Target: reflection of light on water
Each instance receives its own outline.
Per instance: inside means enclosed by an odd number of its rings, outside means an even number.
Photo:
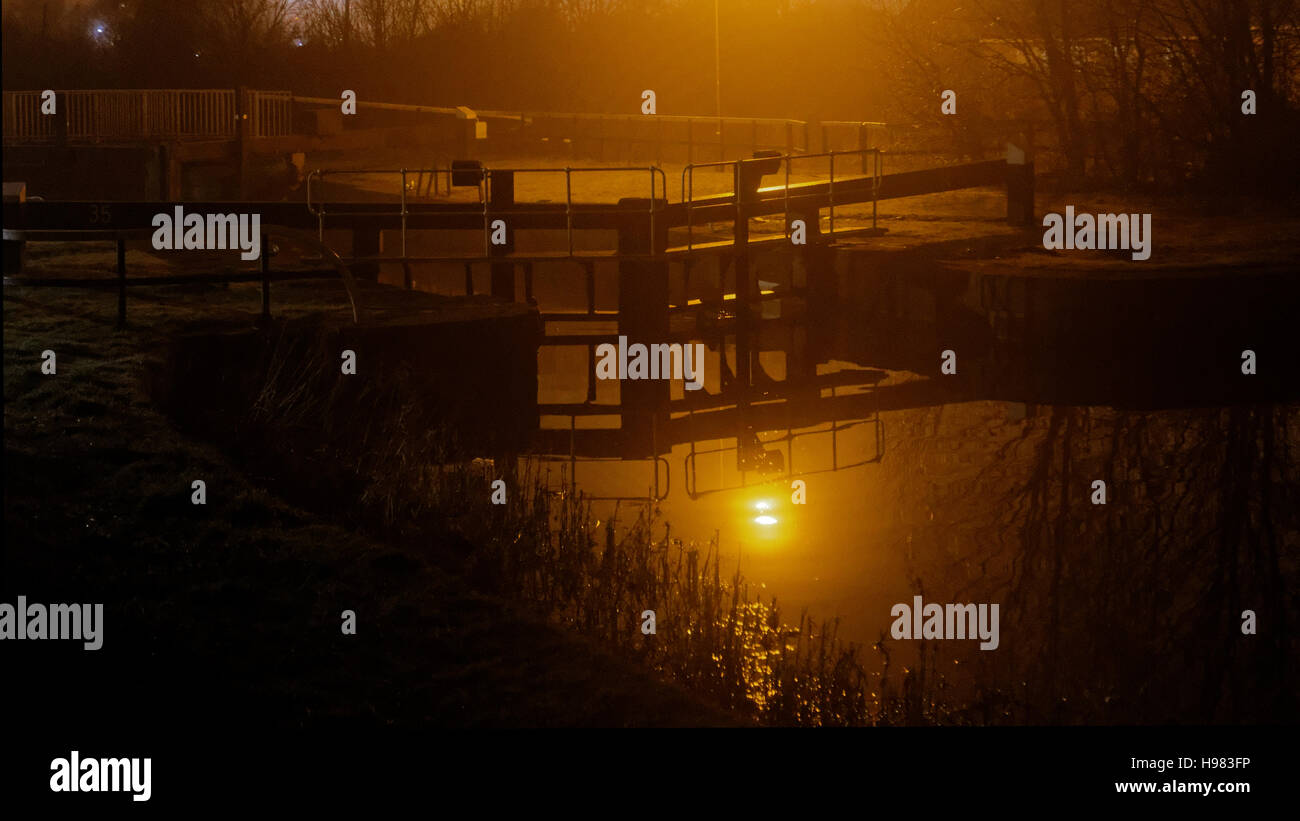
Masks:
[[[767,501],[759,501],[755,503],[754,508],[761,513],[753,519],[755,523],[765,527],[769,527],[778,523],[778,519],[766,511],[771,510],[771,504]]]

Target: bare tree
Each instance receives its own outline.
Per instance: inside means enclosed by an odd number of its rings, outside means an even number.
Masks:
[[[292,0],[205,0],[197,8],[204,36],[213,52],[226,60],[229,67],[250,79],[272,51],[288,45],[288,29]]]

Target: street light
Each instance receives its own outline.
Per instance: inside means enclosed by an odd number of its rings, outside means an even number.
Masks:
[[[721,94],[720,71],[720,38],[719,15],[719,4],[720,0],[715,0],[714,5],[715,17],[715,93],[716,115],[721,119]]]

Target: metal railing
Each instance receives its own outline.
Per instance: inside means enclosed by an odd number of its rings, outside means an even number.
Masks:
[[[694,441],[689,442],[690,450],[684,458],[685,488],[688,498],[695,499],[714,493],[757,486],[777,481],[784,482],[787,489],[791,480],[800,477],[844,470],[880,462],[884,454],[884,425],[877,415],[868,418],[851,420],[831,420],[829,429],[802,431],[787,430],[778,438],[758,441],[758,447],[776,446],[778,454],[784,445],[783,469],[768,471],[757,469],[738,469],[740,484],[722,484],[718,487],[701,491],[697,475],[697,457],[739,452],[740,444],[703,449],[696,449]],[[820,469],[796,470],[793,463],[795,450],[793,446],[796,439],[829,434],[831,441],[831,465]],[[842,464],[839,460],[839,435],[845,431],[860,426],[871,426],[875,454]],[[755,482],[749,482],[747,476],[757,472],[760,478]]]
[[[287,91],[264,91],[248,90],[244,102],[244,108],[251,121],[249,136],[260,137],[287,136],[293,134],[293,95]]]
[[[9,140],[38,142],[64,138],[68,140],[94,142],[151,139],[228,138],[238,135],[238,117],[241,112],[249,119],[248,136],[282,136],[292,133],[292,97],[289,91],[245,91],[242,101],[232,89],[178,89],[110,90],[72,90],[56,92],[54,114],[42,113],[43,91],[10,91],[3,94],[4,136]]]
[[[818,429],[797,429],[786,427],[782,436],[770,439],[759,439],[755,433],[752,443],[746,443],[743,436],[736,436],[736,445],[725,445],[704,449],[697,449],[694,436],[688,441],[689,451],[683,461],[686,493],[692,499],[717,492],[754,486],[780,480],[787,484],[794,478],[830,472],[835,472],[882,461],[885,454],[885,436],[884,425],[877,411],[866,416],[846,420],[832,419],[814,427]],[[734,452],[738,454],[747,447],[769,452],[769,447],[774,447],[779,455],[784,445],[780,469],[764,470],[760,467],[737,467],[741,483],[729,485],[722,483],[716,488],[701,491],[697,477],[697,461],[699,457]],[[797,439],[830,434],[830,467],[796,470],[794,444]],[[859,426],[871,427],[872,454],[846,463],[841,463],[839,436],[843,432]],[[746,479],[750,473],[759,473],[760,480],[752,484]],[[830,385],[831,399],[835,398],[838,385]],[[692,409],[688,417],[693,420],[696,412]]]
[[[878,200],[881,178],[881,151],[877,148],[863,148],[846,151],[833,151],[804,155],[799,159],[815,159],[823,157],[828,158],[828,226],[830,234],[835,232],[835,197],[834,193],[835,177],[835,157],[840,156],[859,156],[862,161],[862,176],[867,176],[868,168],[868,157],[872,157],[871,176],[873,181],[872,204],[872,229],[877,228]],[[789,183],[790,165],[787,161],[785,191],[787,219],[788,224],[790,181]],[[787,223],[787,237],[789,229]]]
[[[41,92],[35,91],[3,92],[3,134],[6,139],[20,139],[38,141],[52,140],[56,137],[55,118],[41,112]]]
[[[606,167],[522,168],[478,169],[479,179],[478,187],[482,208],[484,243],[484,256],[493,256],[492,231],[491,225],[495,218],[534,213],[530,211],[512,210],[513,202],[494,206],[490,196],[492,176],[510,174],[565,174],[565,204],[564,213],[568,257],[581,258],[574,248],[575,216],[588,213],[572,200],[572,178],[575,173],[646,172],[649,179],[649,205],[647,210],[652,238],[655,234],[656,221],[659,210],[659,194],[666,195],[666,174],[656,166],[611,166]],[[408,193],[411,175],[416,175],[417,183],[427,176],[447,175],[450,191],[452,174],[474,173],[466,169],[421,168],[415,169],[372,169],[348,171],[314,169],[307,177],[307,204],[309,212],[318,219],[318,238],[323,242],[325,218],[329,216],[376,216],[378,212],[327,211],[327,202],[314,200],[313,181],[329,176],[353,176],[379,174],[398,174],[401,179],[399,210],[395,212],[400,218],[401,256],[391,261],[409,260],[407,249]],[[663,182],[656,186],[656,178]]]
[[[4,285],[19,287],[54,287],[117,290],[117,328],[125,328],[127,320],[127,286],[152,286],[243,283],[258,282],[261,287],[261,310],[258,323],[264,326],[271,321],[271,285],[273,281],[284,281],[326,278],[323,271],[279,272],[273,276],[271,266],[273,251],[272,239],[279,238],[319,245],[320,258],[333,266],[338,273],[344,286],[354,324],[360,323],[362,315],[356,284],[350,270],[332,249],[318,243],[309,233],[280,226],[268,226],[259,234],[259,269],[257,273],[237,273],[164,275],[127,277],[126,250],[127,239],[142,239],[148,232],[138,229],[109,229],[94,231],[36,231],[6,230],[6,242],[12,237],[18,241],[81,242],[114,242],[116,247],[116,276],[112,279],[97,277],[3,277]]]
[[[666,176],[662,169],[652,166],[566,167],[559,169],[531,168],[513,169],[481,169],[482,184],[487,191],[491,192],[491,179],[493,174],[524,174],[563,173],[565,177],[565,218],[568,255],[574,257],[574,216],[583,212],[574,205],[572,194],[572,177],[575,172],[610,173],[647,172],[649,180],[649,205],[648,212],[651,238],[655,236],[655,225],[659,198],[656,194],[662,194],[666,198]],[[489,217],[525,213],[492,207],[490,196],[484,197],[485,253],[491,253]],[[656,188],[656,176],[663,181],[661,187]]]
[[[723,152],[728,148],[748,147],[752,150],[775,148],[791,153],[808,151],[808,122],[785,118],[695,115],[616,114],[477,110],[478,118],[519,122],[521,129],[554,132],[546,135],[559,137],[566,133],[571,141],[595,142],[603,152],[605,143],[649,143],[661,151],[666,146],[685,146],[689,162],[697,148]],[[638,133],[611,133],[608,125],[629,128]],[[598,125],[598,129],[589,128],[591,124]]]
[[[238,133],[237,116],[241,112],[249,122],[248,136],[261,137],[292,135],[294,105],[338,107],[340,99],[296,96],[287,91],[245,90],[241,101],[233,89],[106,89],[57,91],[61,106],[68,108],[68,139],[102,141],[154,138],[233,137]],[[814,123],[789,118],[658,114],[612,114],[532,111],[476,110],[477,118],[519,123],[519,132],[597,144],[603,154],[606,143],[652,144],[661,152],[667,146],[685,146],[688,163],[697,151],[725,153],[728,148],[777,149],[789,154],[812,152]],[[45,141],[58,137],[57,119],[41,113],[41,90],[4,92],[4,136],[13,140]],[[897,125],[866,121],[823,121],[818,124],[823,152],[833,148],[847,131],[860,149]],[[419,113],[456,118],[464,115],[462,108],[358,100],[358,109]]]
[[[460,118],[468,111],[479,120],[502,122],[502,130],[493,127],[488,139],[517,136],[533,137],[544,141],[561,140],[572,145],[580,141],[598,146],[594,154],[603,154],[606,144],[651,144],[661,154],[665,146],[685,146],[688,162],[697,149],[722,152],[729,148],[777,148],[792,153],[809,151],[809,125],[806,121],[784,118],[696,115],[622,114],[492,110],[357,100],[357,110],[390,111]],[[339,99],[295,96],[293,103],[312,106],[335,107],[339,105]]]
[[[424,113],[454,116],[460,116],[460,110],[454,107],[434,106],[411,104],[377,102],[363,99],[357,99],[356,104],[357,110],[383,110],[416,113]],[[293,103],[337,109],[341,102],[341,98],[322,98],[295,95],[291,97]]]
[[[649,462],[652,473],[652,484],[648,489],[648,496],[632,496],[611,494],[595,495],[584,494],[584,500],[595,502],[613,502],[655,503],[665,501],[671,489],[671,467],[667,458],[656,454],[642,459],[632,459],[621,457],[596,457],[578,456],[576,449],[576,415],[568,414],[570,420],[569,431],[569,453],[563,454],[529,453],[526,458],[542,463],[559,463],[568,465],[568,487],[564,492],[577,496],[578,488],[576,473],[578,464],[602,464],[638,462]],[[612,406],[609,415],[620,415],[621,406]],[[656,440],[655,423],[652,419],[651,441]],[[663,483],[660,482],[660,468],[662,464]],[[546,413],[542,415],[554,416],[565,414]]]
[[[832,151],[813,154],[788,154],[783,156],[689,164],[684,167],[682,173],[682,201],[686,214],[687,251],[693,250],[693,212],[696,207],[693,191],[694,170],[698,168],[727,167],[738,168],[741,164],[777,160],[784,166],[784,212],[785,236],[790,237],[790,214],[791,168],[792,162],[825,158],[828,162],[828,212],[829,232],[833,233],[835,229],[835,157],[858,156],[862,158],[862,177],[869,176],[872,180],[872,229],[877,229],[878,199],[882,174],[881,150],[875,147],[844,151]],[[733,194],[739,198],[742,193],[738,191]]]
[[[495,202],[491,194],[493,176],[537,174],[564,175],[563,212],[556,208],[556,216],[562,216],[566,238],[565,255],[570,258],[604,257],[608,254],[582,254],[575,246],[577,218],[590,212],[610,216],[610,207],[586,208],[573,200],[573,178],[575,174],[621,173],[645,173],[648,178],[648,205],[646,209],[651,237],[655,236],[665,208],[681,209],[681,222],[671,221],[671,226],[684,225],[687,235],[686,252],[694,250],[694,216],[696,208],[714,208],[728,202],[736,205],[736,220],[744,212],[750,198],[774,203],[778,192],[783,201],[785,237],[789,238],[792,197],[813,193],[824,198],[830,234],[836,232],[837,181],[871,180],[872,230],[877,229],[878,205],[882,176],[882,160],[879,148],[687,164],[683,169],[681,179],[682,199],[679,206],[660,205],[666,198],[666,173],[657,166],[607,166],[595,167],[464,169],[422,168],[337,170],[319,169],[309,172],[306,182],[307,209],[316,218],[318,239],[323,242],[327,217],[399,217],[401,252],[398,257],[376,257],[374,261],[413,262],[457,257],[415,258],[408,254],[408,222],[412,187],[418,192],[429,179],[436,190],[439,177],[447,178],[446,191],[451,191],[454,175],[476,175],[483,240],[483,258],[502,256],[502,252],[492,244],[493,222],[502,217],[538,215],[537,205],[522,211],[514,200]],[[379,175],[399,175],[399,199],[394,210],[331,211],[327,201],[318,197],[320,183],[327,177]],[[702,205],[694,196],[694,176],[696,169],[725,167],[738,171],[745,163],[774,161],[784,168],[784,187],[761,189],[757,192],[708,197],[710,202]],[[793,161],[827,160],[825,191],[811,192],[798,191],[791,181]],[[864,175],[837,175],[837,158],[860,157]],[[859,192],[852,202],[866,202],[868,198]],[[739,188],[739,172],[732,175]]]
[[[693,190],[694,172],[696,168],[714,168],[733,167],[733,179],[735,179],[734,170],[742,160],[731,160],[701,163],[692,163],[685,166],[682,172],[682,191],[681,200],[684,204],[686,219],[687,241],[687,251],[693,250],[693,225],[692,218],[694,205]],[[786,162],[788,167],[788,156],[781,158]]]
[[[846,121],[824,120],[818,124],[822,152],[837,150],[837,145],[846,144],[861,149],[874,145],[889,145],[895,130],[904,127],[897,123],[889,123],[874,121]]]

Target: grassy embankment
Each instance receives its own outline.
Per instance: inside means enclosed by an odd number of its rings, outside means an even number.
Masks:
[[[130,721],[135,727],[276,725],[325,726],[346,723],[417,725],[684,725],[730,723],[728,714],[500,597],[482,595],[420,551],[382,543],[275,497],[219,448],[184,434],[156,408],[145,388],[170,335],[199,326],[248,325],[258,307],[256,288],[177,288],[132,290],[129,331],[115,332],[111,293],[8,288],[4,305],[6,600],[105,603],[105,649],[90,654],[62,642],[13,645],[19,699],[36,715],[63,716],[71,726]],[[69,257],[77,275],[104,265],[108,252],[81,252]],[[58,355],[57,375],[41,375],[41,352],[50,348]],[[157,273],[157,261],[131,253],[132,272]],[[341,610],[357,611],[357,635],[341,635]],[[207,482],[207,505],[191,505],[191,480]],[[292,308],[282,298],[276,310],[292,314],[314,306]]]

